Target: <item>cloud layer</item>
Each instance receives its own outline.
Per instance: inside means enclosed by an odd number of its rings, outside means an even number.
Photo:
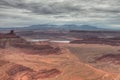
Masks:
[[[102,26],[119,27],[120,25],[120,0],[0,0],[0,27],[8,27],[25,26],[34,24],[51,23],[59,23],[57,24],[66,23],[71,23],[88,24]]]

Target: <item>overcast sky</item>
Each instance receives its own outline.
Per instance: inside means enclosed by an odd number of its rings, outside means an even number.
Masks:
[[[0,0],[0,27],[22,27],[31,25],[36,24],[46,24],[44,23],[59,24],[71,23],[80,24],[86,24],[104,27],[112,27],[112,28],[116,27],[120,27],[120,0]]]

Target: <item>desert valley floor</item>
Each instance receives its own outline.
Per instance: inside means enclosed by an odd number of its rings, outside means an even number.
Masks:
[[[120,80],[120,69],[119,60],[117,61],[118,58],[114,55],[119,55],[120,47],[118,46],[103,45],[97,44],[50,44],[61,48],[61,52],[60,50],[59,54],[45,54],[47,55],[40,54],[36,54],[32,53],[28,54],[29,52],[30,51],[21,50],[21,48],[16,48],[12,47],[4,49],[0,49],[0,80]],[[114,56],[111,60],[111,55]]]

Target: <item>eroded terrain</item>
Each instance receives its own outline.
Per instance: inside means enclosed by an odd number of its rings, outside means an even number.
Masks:
[[[119,59],[120,61],[119,57],[120,47],[118,46],[114,46],[103,44],[89,44],[85,43],[79,44],[72,44],[52,43],[42,43],[42,44],[38,42],[28,42],[20,37],[18,37],[13,33],[8,33],[10,34],[5,34],[5,38],[3,35],[1,40],[0,55],[0,80],[120,80]]]
[[[23,51],[22,51],[18,48],[9,48],[7,49],[1,49],[0,52],[0,77],[1,75],[0,79],[3,80],[117,80],[117,79],[119,80],[119,75],[114,73],[109,72],[99,69],[93,67],[89,65],[84,63],[77,58],[77,57],[70,53],[70,52],[67,48],[63,48],[61,52],[63,53],[58,55],[54,54],[45,55],[35,54],[27,54]]]

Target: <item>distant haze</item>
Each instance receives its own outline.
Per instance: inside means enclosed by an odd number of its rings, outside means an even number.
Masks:
[[[0,0],[0,27],[24,27],[39,24],[73,24],[90,25],[97,26],[101,28],[120,28],[120,0]]]

